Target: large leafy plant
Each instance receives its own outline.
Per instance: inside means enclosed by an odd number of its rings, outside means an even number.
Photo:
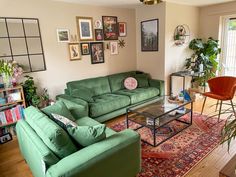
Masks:
[[[30,105],[34,106],[38,107],[38,106],[40,102],[40,97],[37,93],[37,87],[35,85],[35,81],[34,83],[33,77],[26,75],[28,76],[25,76],[26,79],[22,84],[25,95],[26,102],[27,106],[32,106]]]
[[[222,131],[222,139],[221,144],[225,143],[226,141],[228,146],[228,150],[229,152],[230,145],[232,140],[236,138],[236,121],[235,116],[231,115],[230,117],[232,118],[232,117],[234,118],[230,121],[228,121],[229,119],[227,121]]]
[[[201,39],[194,39],[190,42],[189,47],[189,48],[193,50],[194,52],[191,57],[191,58],[186,59],[186,66],[185,64],[186,69],[193,70],[191,71],[198,72],[200,69],[201,64],[203,65],[203,69],[205,73],[204,72],[204,77],[199,78],[198,80],[200,83],[200,85],[204,85],[206,81],[213,77],[215,77],[216,73],[216,72],[219,68],[219,66],[217,58],[218,56],[221,52],[221,50],[219,46],[219,41],[212,38],[208,38],[207,42]]]

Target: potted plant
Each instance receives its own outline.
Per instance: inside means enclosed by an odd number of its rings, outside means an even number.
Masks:
[[[4,59],[0,60],[0,73],[2,77],[3,81],[4,87],[9,87],[13,85],[14,86],[16,85],[18,80],[23,73],[23,71],[22,67],[15,61],[2,60]]]
[[[35,85],[35,81],[34,83],[33,77],[27,75],[25,76],[26,80],[21,84],[23,87],[24,92],[27,106],[32,106],[30,105],[37,107],[40,103],[40,97],[37,93],[37,87]]]
[[[230,144],[233,139],[235,139],[236,135],[236,121],[235,116],[231,115],[227,120],[221,134],[222,134],[222,139],[221,144],[225,143],[226,141],[228,146],[228,152],[230,148]],[[229,118],[234,118],[232,119]]]
[[[202,39],[194,39],[190,42],[189,47],[190,49],[194,51],[194,52],[190,58],[186,59],[186,61],[185,68],[192,71],[197,72],[203,70],[204,74],[203,76],[196,79],[195,81],[198,82],[198,85],[203,86],[205,86],[206,81],[213,77],[215,77],[216,73],[219,68],[219,64],[217,59],[218,55],[222,52],[219,46],[219,41],[209,37],[207,41],[203,41]]]

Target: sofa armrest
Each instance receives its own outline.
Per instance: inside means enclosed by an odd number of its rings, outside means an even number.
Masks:
[[[100,142],[94,144],[80,150],[61,160],[56,164],[49,168],[46,174],[47,177],[57,177],[61,176],[66,177],[76,176],[80,177],[93,177],[97,176],[106,177],[129,177],[134,176],[140,171],[141,165],[140,137],[137,133],[132,130],[128,129],[113,135]]]
[[[165,90],[164,81],[161,80],[149,79],[149,84],[151,87],[155,87],[159,89],[160,91],[160,96],[164,96],[165,94]]]
[[[64,94],[60,95],[59,95],[55,98],[58,100],[62,100],[70,111],[76,120],[77,119],[83,117],[88,116],[88,110],[89,112],[88,104],[87,102],[81,99],[72,97],[68,95]]]

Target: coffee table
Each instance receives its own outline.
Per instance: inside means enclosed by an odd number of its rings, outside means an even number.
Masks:
[[[135,122],[133,123],[140,125],[138,126],[140,127],[133,129],[137,131],[142,128],[147,128],[151,130],[152,131],[153,139],[153,143],[147,142],[146,140],[142,139],[142,141],[146,143],[155,147],[161,144],[174,136],[188,127],[192,125],[192,118],[193,102],[191,101],[185,101],[181,103],[173,104],[175,103],[169,103],[168,98],[170,97],[166,96],[165,96],[158,99],[153,100],[128,108],[127,107],[126,118],[127,128],[129,128],[131,122]],[[172,121],[176,121],[182,123],[183,127],[176,131],[177,130],[172,130],[170,124]],[[162,129],[168,129],[169,133],[165,134],[165,138],[160,141],[157,142],[156,137],[162,135],[163,137],[163,133],[159,131]],[[189,118],[187,115],[184,119],[182,119],[185,114],[190,114]]]

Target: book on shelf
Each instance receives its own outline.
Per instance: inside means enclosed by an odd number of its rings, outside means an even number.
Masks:
[[[0,126],[3,125],[7,125],[15,122],[21,119],[24,119],[23,107],[22,105],[18,105],[14,107],[3,111],[0,111]]]

